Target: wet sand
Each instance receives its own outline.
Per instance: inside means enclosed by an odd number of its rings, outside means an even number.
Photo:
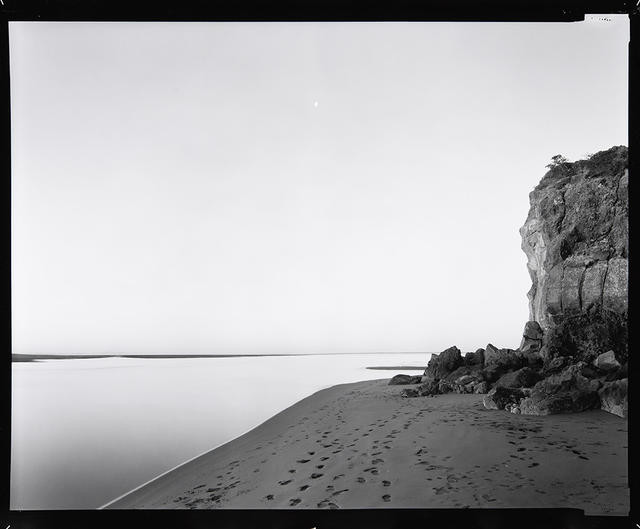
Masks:
[[[334,386],[311,395],[242,436],[166,474],[107,506],[107,508],[177,509],[328,508],[579,508],[590,514],[628,515],[629,495],[627,472],[627,421],[602,411],[542,417],[516,415],[483,408],[481,395],[454,394],[408,399],[398,396],[403,386],[388,386],[387,379]]]

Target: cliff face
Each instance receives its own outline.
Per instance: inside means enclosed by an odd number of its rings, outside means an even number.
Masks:
[[[627,359],[628,195],[628,174],[627,147],[619,146],[595,154],[587,160],[561,163],[550,169],[530,195],[530,210],[526,221],[520,230],[523,250],[527,256],[532,285],[529,294],[530,320],[538,322],[544,332],[542,356],[572,356],[589,361],[599,353],[611,349],[622,363]]]
[[[497,348],[491,344],[463,357],[459,349],[454,346],[431,358],[418,387],[403,390],[402,397],[419,397],[451,392],[484,394],[483,403],[486,408],[535,415],[575,412],[598,408],[627,418],[628,355],[627,351],[628,219],[628,169],[626,147],[614,147],[581,161],[570,163],[558,159],[530,195],[530,210],[526,221],[520,231],[533,285],[529,293],[530,319],[525,325],[521,344],[517,350]],[[399,374],[391,383],[416,384],[418,378]]]

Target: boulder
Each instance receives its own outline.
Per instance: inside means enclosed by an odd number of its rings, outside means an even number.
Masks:
[[[397,374],[399,375],[396,375],[390,379],[388,385],[402,385],[415,383],[416,382],[412,382],[413,377],[409,375],[401,374]],[[419,382],[421,377],[418,377],[418,382]]]
[[[457,347],[453,346],[438,354],[433,354],[430,359],[426,368],[423,379],[439,380],[445,377],[463,364],[463,359],[460,351]]]
[[[392,386],[396,386],[400,384],[410,384],[411,382],[411,375],[397,375],[390,379],[389,381],[389,385]]]
[[[470,352],[465,354],[464,359],[464,364],[467,366],[478,366],[482,367],[484,364],[484,349],[480,348],[474,352]]]
[[[604,380],[608,382],[623,379],[628,377],[628,363],[623,364],[620,368],[606,373]]]
[[[435,380],[430,380],[420,385],[417,389],[419,396],[428,396],[435,395],[439,393],[438,388],[438,384]]]
[[[619,370],[622,366],[621,365],[616,358],[613,350],[600,354],[593,362],[593,365],[599,370],[607,372]]]
[[[525,396],[523,392],[519,389],[500,387],[495,387],[483,397],[483,403],[486,409],[491,409],[504,410],[507,405],[518,405]]]
[[[627,418],[628,414],[628,379],[623,379],[610,382],[606,382],[599,391],[599,395],[601,403],[601,409],[624,418]]]
[[[401,391],[400,396],[403,398],[412,398],[420,396],[419,391],[413,388],[406,388]]]
[[[497,366],[506,371],[508,371],[520,368],[522,364],[522,359],[514,350],[505,348],[506,349],[499,349],[489,343],[485,349],[484,358],[484,365],[485,369],[493,366]]]
[[[526,363],[524,358],[517,352],[510,349],[498,349],[491,346],[492,349],[488,346],[486,351],[491,351],[489,358],[485,355],[485,365],[481,373],[485,380],[491,384],[497,381],[500,377],[509,372],[519,369]]]
[[[541,377],[537,372],[528,367],[524,367],[518,370],[508,373],[504,375],[496,382],[495,387],[516,388],[531,387],[539,381]]]
[[[599,382],[585,377],[581,372],[584,366],[581,361],[566,368],[559,373],[554,374],[540,381],[534,385],[529,396],[520,402],[520,410],[522,414],[537,415],[546,415],[558,413],[577,412],[583,411],[597,407],[599,403],[599,398],[598,394]]]

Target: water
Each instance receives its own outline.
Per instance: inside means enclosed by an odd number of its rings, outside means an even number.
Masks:
[[[11,479],[10,509],[90,509],[98,507],[175,466],[195,456],[236,437],[313,392],[335,384],[390,377],[397,371],[366,370],[366,366],[426,366],[429,354],[338,355],[316,356],[171,359],[133,359],[121,358],[54,360],[13,364]],[[403,370],[409,375],[419,372]]]

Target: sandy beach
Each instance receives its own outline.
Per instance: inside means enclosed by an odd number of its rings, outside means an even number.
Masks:
[[[242,436],[183,465],[108,505],[109,509],[178,509],[401,508],[579,508],[590,514],[628,515],[629,495],[627,472],[627,420],[599,410],[546,417],[517,415],[483,408],[482,395],[451,394],[409,399],[400,398],[400,386],[388,386],[388,379],[333,386],[307,397]]]

